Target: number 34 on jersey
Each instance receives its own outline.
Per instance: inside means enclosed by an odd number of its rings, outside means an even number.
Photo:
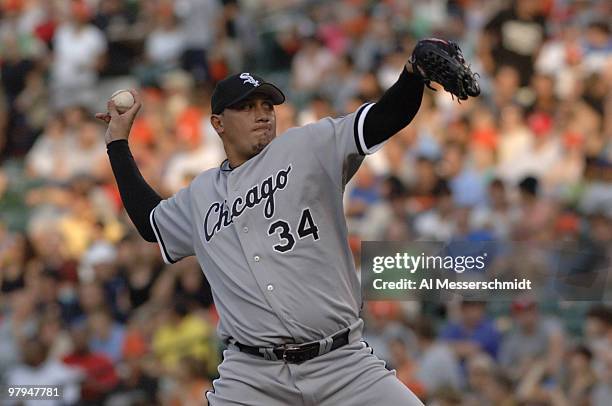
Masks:
[[[290,224],[286,220],[280,219],[271,223],[268,231],[268,235],[277,234],[280,239],[280,243],[273,246],[274,250],[281,253],[285,253],[290,251],[296,246],[296,234],[300,241],[301,240],[310,236],[316,241],[319,240],[319,230],[313,218],[309,208],[305,208],[302,212],[297,227],[296,233],[293,232]]]

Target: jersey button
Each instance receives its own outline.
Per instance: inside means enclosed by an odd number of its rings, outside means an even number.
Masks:
[[[253,258],[255,262],[259,262],[260,260],[260,256],[257,255],[256,254]]]
[[[248,233],[249,230],[248,227],[244,227],[243,230],[244,233]]]
[[[270,285],[267,285],[267,289],[268,291],[272,291],[274,290],[274,286],[272,284],[268,284]]]

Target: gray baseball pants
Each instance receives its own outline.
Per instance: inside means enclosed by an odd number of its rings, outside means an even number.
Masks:
[[[395,373],[385,369],[385,363],[374,355],[371,348],[360,340],[363,322],[360,320],[351,330],[348,344],[335,350],[299,364],[294,364],[270,360],[240,352],[232,344],[224,353],[224,360],[219,367],[220,378],[213,382],[213,390],[205,393],[210,406],[227,406],[231,405],[254,406],[371,406],[424,405],[403,383],[396,378]]]

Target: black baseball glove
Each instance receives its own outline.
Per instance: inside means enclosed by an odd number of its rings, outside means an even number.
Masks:
[[[430,84],[431,80],[438,83],[447,91],[461,100],[466,100],[468,96],[475,97],[480,94],[480,87],[476,79],[478,75],[472,72],[464,59],[461,49],[453,42],[440,39],[431,38],[420,40],[413,51],[410,61],[414,71],[420,74],[428,87],[434,91]]]

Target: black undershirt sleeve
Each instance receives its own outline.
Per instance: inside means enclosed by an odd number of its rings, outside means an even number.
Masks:
[[[107,145],[107,151],[115,178],[116,179],[123,204],[131,220],[142,237],[149,242],[157,242],[155,234],[150,223],[149,217],[151,212],[159,203],[162,199],[148,184],[142,176],[131,153],[127,140],[115,140]]]
[[[424,83],[420,76],[414,73],[408,72],[405,67],[396,83],[385,92],[379,101],[372,106],[368,112],[364,120],[363,133],[364,140],[367,148],[371,148],[383,142],[398,132],[410,123],[420,108],[424,89]]]

